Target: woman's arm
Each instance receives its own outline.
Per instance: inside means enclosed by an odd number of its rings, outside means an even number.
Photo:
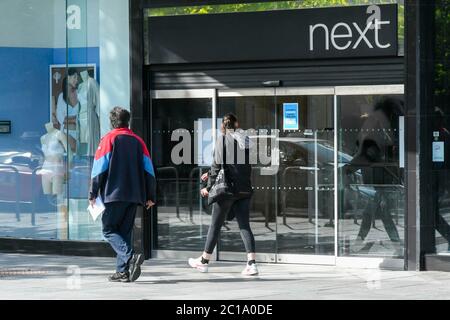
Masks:
[[[213,162],[209,171],[208,176],[208,180],[206,188],[208,191],[211,189],[215,182],[217,175],[221,168],[221,164],[223,163],[223,137],[224,136],[220,135],[216,142],[213,159]]]
[[[64,125],[64,120],[66,116],[66,112],[65,111],[66,105],[64,101],[62,95],[63,95],[61,92],[60,95],[58,97],[56,107],[56,117],[61,127]]]
[[[57,137],[61,144],[62,143],[66,152],[70,151],[68,149],[68,140],[67,142],[68,138],[67,137],[63,132],[59,131],[58,130]]]

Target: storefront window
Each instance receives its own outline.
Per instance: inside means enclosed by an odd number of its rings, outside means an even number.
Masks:
[[[70,240],[102,240],[100,221],[93,221],[87,212],[87,198],[90,179],[91,165],[100,137],[109,130],[108,111],[116,105],[129,106],[129,62],[128,41],[128,0],[5,0],[0,2],[0,28],[10,31],[0,34],[0,61],[4,62],[0,72],[0,81],[2,88],[0,95],[0,227],[0,237]]]
[[[338,256],[376,256],[396,258],[403,258],[405,226],[405,209],[404,156],[402,150],[403,131],[405,110],[402,95],[350,95],[338,97],[338,150],[343,153],[349,155],[349,161],[338,161],[339,187],[339,211]]]
[[[434,35],[434,68],[432,88],[433,92],[432,103],[427,106],[430,113],[433,113],[433,132],[428,134],[433,146],[431,159],[433,171],[433,185],[434,191],[432,196],[435,220],[435,244],[437,253],[446,253],[450,252],[450,209],[449,205],[450,193],[450,187],[449,180],[450,176],[449,162],[450,157],[449,136],[450,88],[449,84],[450,80],[449,72],[450,68],[450,47],[449,43],[450,29],[450,1],[446,0],[436,0],[434,10],[434,27],[430,30],[430,34]]]
[[[155,242],[155,248],[162,250],[174,250],[195,251],[202,250],[206,237],[210,220],[210,212],[204,199],[199,194],[199,177],[209,169],[199,164],[198,155],[189,141],[196,141],[196,139],[202,139],[202,135],[194,134],[194,130],[199,130],[195,123],[211,127],[212,105],[212,98],[181,98],[179,99],[155,99],[152,103],[152,139],[153,161],[158,179],[157,188],[158,205],[154,209],[154,213],[157,217],[157,238]],[[181,164],[174,155],[180,153],[184,160]],[[184,142],[180,145],[175,137],[179,137]],[[189,146],[184,151],[179,149],[185,144]]]

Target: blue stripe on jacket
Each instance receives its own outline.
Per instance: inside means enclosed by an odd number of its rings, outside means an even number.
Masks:
[[[97,160],[94,160],[93,166],[92,168],[91,179],[93,179],[95,177],[108,170],[111,156],[111,152],[110,152],[105,155]]]
[[[148,156],[144,155],[143,157],[144,167],[145,171],[146,171],[151,175],[154,177],[155,175],[153,165],[151,160]]]

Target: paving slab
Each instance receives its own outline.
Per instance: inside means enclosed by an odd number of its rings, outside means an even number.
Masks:
[[[114,259],[105,258],[21,254],[0,254],[0,299],[7,300],[23,299],[30,300],[143,300],[292,300],[360,300],[367,300],[450,299],[450,273],[440,272],[416,272],[347,268],[328,266],[272,264],[259,264],[260,275],[256,277],[244,277],[240,273],[245,265],[235,262],[212,262],[209,273],[203,274],[189,268],[186,261],[153,259],[145,261],[140,279],[133,283],[109,283],[106,278],[114,271]]]

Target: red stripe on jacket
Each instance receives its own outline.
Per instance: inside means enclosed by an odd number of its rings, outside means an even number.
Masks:
[[[104,136],[101,140],[95,155],[95,160],[99,159],[107,154],[112,151],[112,147],[115,139],[118,135],[127,135],[135,137],[142,145],[144,155],[150,157],[150,154],[145,143],[142,138],[136,135],[133,131],[128,128],[118,128],[114,129]]]

